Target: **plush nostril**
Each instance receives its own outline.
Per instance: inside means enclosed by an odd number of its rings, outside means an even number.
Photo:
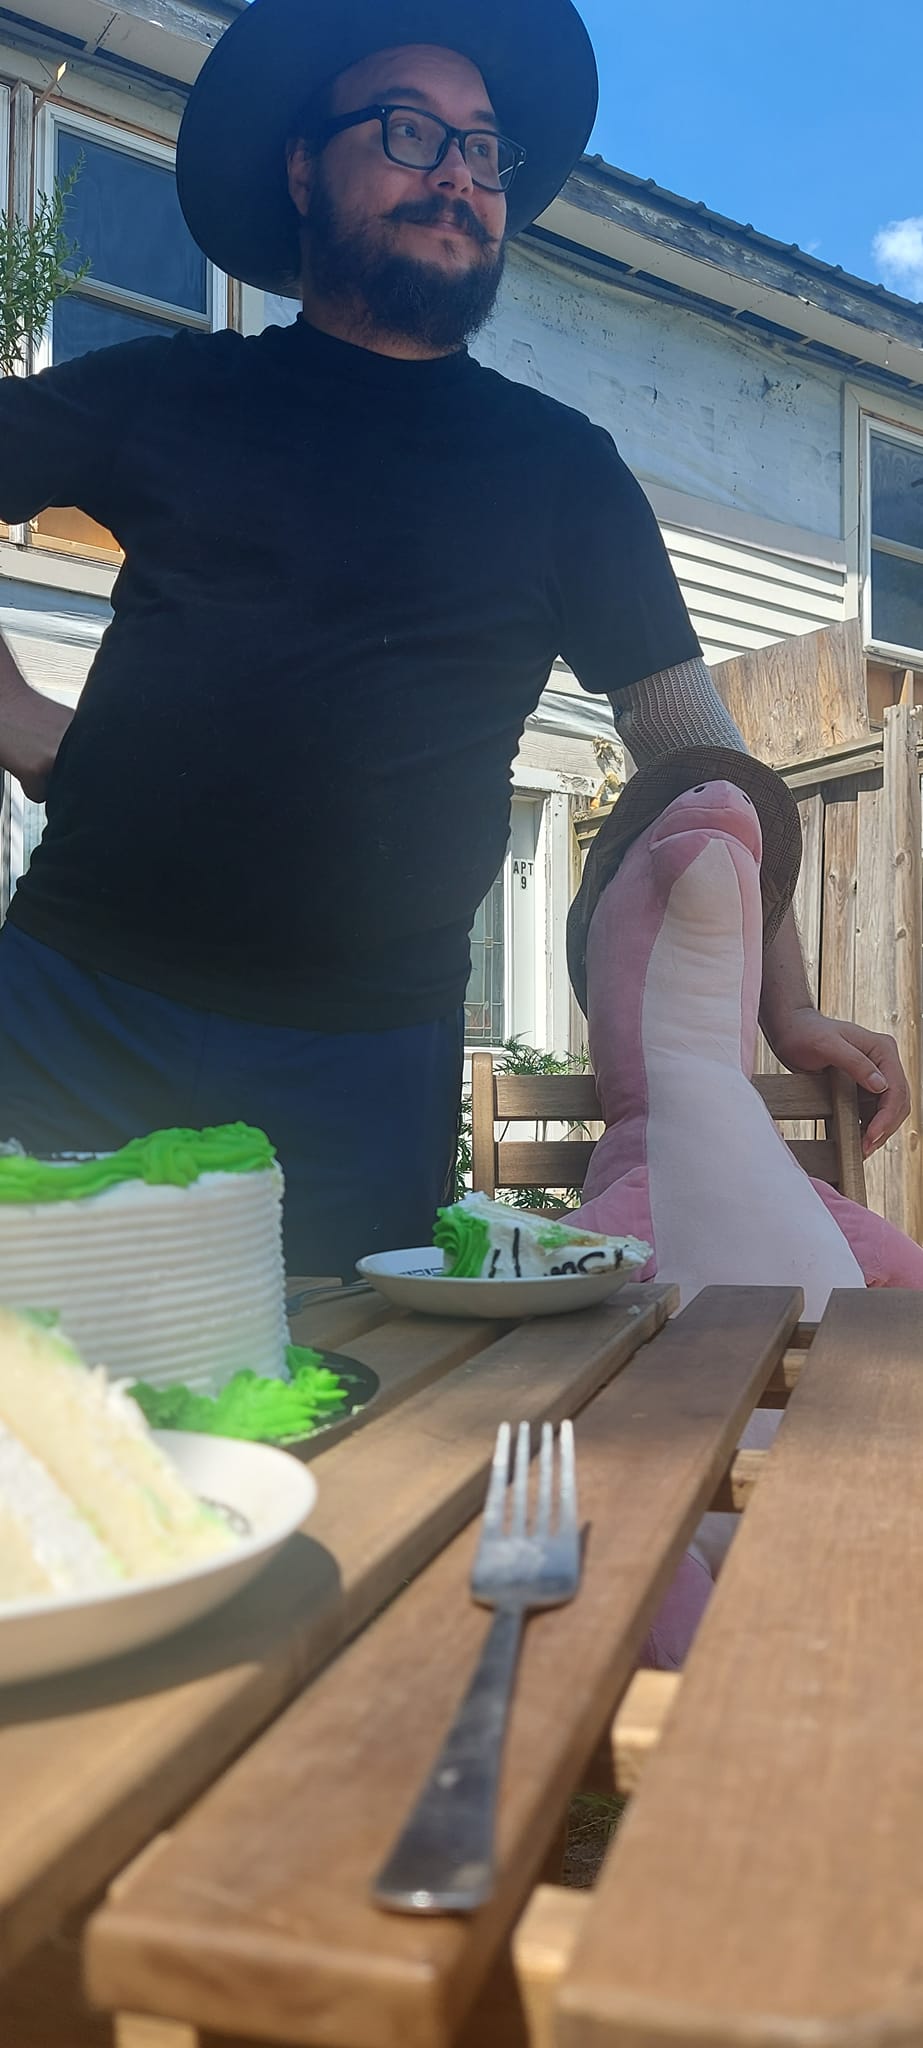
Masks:
[[[698,785],[693,791],[693,793],[704,793],[706,785]]]

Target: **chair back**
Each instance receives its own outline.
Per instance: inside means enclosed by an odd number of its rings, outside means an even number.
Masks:
[[[472,1182],[474,1189],[493,1198],[498,1191],[528,1187],[561,1190],[582,1187],[602,1120],[593,1074],[521,1075],[496,1072],[490,1053],[474,1053],[472,1060]],[[867,1204],[857,1089],[847,1077],[830,1068],[817,1073],[754,1076],[754,1084],[777,1124],[812,1122],[823,1127],[823,1136],[785,1138],[794,1156],[810,1176],[828,1183],[862,1206]],[[524,1122],[542,1126],[565,1123],[574,1134],[563,1138],[507,1138],[508,1126]]]

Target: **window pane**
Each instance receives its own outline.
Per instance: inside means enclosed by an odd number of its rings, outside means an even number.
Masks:
[[[172,168],[60,128],[57,137],[57,169],[62,178],[83,160],[66,211],[67,236],[78,245],[78,261],[90,260],[92,279],[204,314],[208,311],[208,265],[193,241],[180,210]]]
[[[872,635],[874,640],[900,646],[914,651],[923,649],[923,563],[915,563],[873,549],[871,558],[872,588]]]
[[[877,433],[870,435],[871,453],[871,522],[873,534],[923,549],[923,441],[918,450],[910,444],[896,441]]]
[[[502,870],[488,896],[478,909],[471,935],[472,964],[465,1005],[465,1035],[468,1043],[476,1045],[500,1045],[505,1035],[504,1002],[504,881]]]
[[[174,323],[155,319],[84,298],[75,292],[58,301],[53,311],[53,362],[59,364],[92,350],[135,339],[169,337],[183,330]]]

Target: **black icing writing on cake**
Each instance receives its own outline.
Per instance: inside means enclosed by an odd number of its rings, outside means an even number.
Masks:
[[[605,1249],[590,1250],[574,1260],[565,1260],[550,1267],[551,1276],[574,1276],[589,1273],[601,1266],[612,1265],[615,1270],[623,1263],[624,1255],[620,1249],[614,1254],[614,1260],[610,1262]]]

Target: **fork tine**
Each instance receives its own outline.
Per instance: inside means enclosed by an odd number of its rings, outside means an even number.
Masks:
[[[527,1524],[528,1491],[531,1436],[529,1423],[523,1422],[518,1426],[513,1491],[512,1534],[516,1537],[525,1537]]]
[[[483,1536],[495,1537],[501,1534],[503,1527],[510,1461],[511,1429],[507,1422],[499,1426],[492,1463],[490,1480],[483,1514],[482,1527]]]
[[[554,1464],[554,1434],[552,1425],[546,1422],[542,1426],[539,1468],[539,1488],[536,1527],[536,1533],[541,1539],[550,1535],[553,1494]]]
[[[566,1419],[560,1426],[560,1491],[559,1536],[576,1543],[578,1539],[578,1506],[576,1476],[575,1445],[573,1423]]]

